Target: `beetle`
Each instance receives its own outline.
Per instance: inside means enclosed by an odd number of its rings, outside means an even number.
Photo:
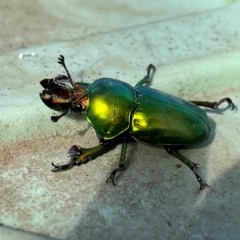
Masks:
[[[78,113],[84,114],[86,119],[95,130],[99,140],[99,145],[89,149],[74,145],[68,150],[69,163],[62,165],[56,165],[52,162],[53,172],[68,170],[77,165],[84,164],[111,150],[119,144],[122,144],[119,164],[118,168],[114,169],[106,182],[110,181],[115,186],[114,178],[117,172],[125,170],[124,164],[126,156],[127,144],[131,139],[141,141],[145,143],[157,145],[162,145],[168,153],[181,161],[189,167],[195,175],[200,186],[200,190],[210,186],[205,183],[197,172],[198,165],[179,153],[178,149],[184,146],[198,144],[209,138],[210,126],[208,118],[205,112],[200,107],[205,107],[217,110],[222,103],[226,102],[231,109],[234,110],[234,104],[230,98],[224,98],[217,102],[199,101],[187,101],[158,90],[143,85],[151,82],[156,69],[151,63],[147,68],[147,74],[134,87],[125,82],[110,78],[102,78],[95,80],[92,84],[86,83],[74,82],[66,66],[64,56],[60,55],[57,62],[64,68],[67,75],[59,75],[54,78],[41,80],[40,83],[44,89],[40,94],[40,98],[46,106],[53,110],[63,112],[58,116],[52,116],[51,121],[56,122],[63,116],[72,111]]]

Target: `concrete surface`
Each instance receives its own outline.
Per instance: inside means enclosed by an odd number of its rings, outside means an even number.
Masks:
[[[50,116],[55,113],[43,105],[39,97],[42,89],[38,81],[63,73],[63,69],[56,63],[59,53],[64,55],[73,79],[92,83],[95,79],[105,76],[123,80],[133,85],[145,75],[145,70],[150,62],[158,68],[151,86],[186,99],[215,101],[228,96],[239,106],[240,77],[240,1],[167,1],[140,1],[103,1],[97,4],[93,1],[68,1],[68,5],[63,1],[51,1],[23,2],[3,0],[0,9],[1,23],[1,46],[0,129],[1,133],[0,154],[0,231],[1,239],[16,239],[16,235],[21,239],[43,239],[47,238],[70,239],[239,239],[240,233],[239,225],[240,213],[240,186],[239,177],[240,161],[239,138],[240,128],[239,124],[240,116],[238,109],[231,111],[224,106],[220,112],[206,110],[210,119],[212,131],[209,139],[200,145],[180,151],[183,155],[200,164],[199,172],[211,187],[200,192],[197,181],[189,169],[162,149],[138,143],[132,143],[128,148],[128,169],[116,177],[116,187],[105,183],[106,178],[117,165],[120,152],[120,147],[87,164],[62,173],[51,173],[51,162],[62,163],[67,161],[66,152],[74,143],[86,147],[94,147],[98,142],[94,130],[88,126],[83,117],[72,114],[63,118],[57,124],[50,122]],[[20,53],[34,53],[37,55],[20,58]],[[15,228],[24,232],[17,232],[6,227]]]

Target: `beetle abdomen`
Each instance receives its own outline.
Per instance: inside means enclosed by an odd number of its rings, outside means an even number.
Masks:
[[[199,143],[207,139],[210,130],[207,115],[202,109],[191,103],[160,91],[145,87],[139,87],[135,89],[138,94],[138,105],[132,115],[132,119],[130,132],[133,137],[146,143],[168,145],[182,145]]]

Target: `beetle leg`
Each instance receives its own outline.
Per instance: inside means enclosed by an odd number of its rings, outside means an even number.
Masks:
[[[59,165],[57,165],[52,162],[52,166],[55,167],[51,170],[54,172],[65,171],[70,169],[74,167],[75,166],[75,162],[72,158],[67,164]]]
[[[205,187],[209,187],[209,185],[203,182],[201,177],[197,174],[197,167],[198,169],[197,165],[200,165],[195,163],[194,163],[190,160],[183,156],[176,150],[168,146],[164,146],[164,147],[169,154],[174,156],[188,166],[194,173],[200,185],[200,190],[204,189]]]
[[[57,122],[60,118],[69,113],[70,113],[71,109],[70,107],[69,109],[68,109],[61,114],[57,116],[51,116],[51,120],[54,122]]]
[[[147,83],[150,83],[150,81],[153,77],[154,72],[155,74],[156,69],[154,65],[152,64],[151,64],[147,67],[146,72],[147,70],[147,75],[134,86],[137,87],[138,87],[143,85]],[[152,70],[152,74],[151,72]]]
[[[229,108],[230,107],[232,111],[234,109],[234,105],[231,99],[229,98],[224,98],[222,99],[217,102],[200,101],[189,101],[198,106],[206,107],[214,109],[216,109],[216,110],[220,108],[218,108],[223,102],[227,102]]]
[[[119,172],[125,170],[126,168],[124,167],[126,155],[127,145],[127,141],[123,141],[122,143],[121,154],[119,162],[119,167],[113,170],[110,176],[109,175],[109,179],[108,177],[106,181],[107,182],[111,181],[114,186],[116,186],[115,181],[114,183],[114,178],[117,172]]]
[[[51,170],[54,172],[58,172],[71,169],[72,168],[77,165],[78,166],[82,165],[80,164],[85,164],[90,161],[93,160],[99,156],[113,149],[116,145],[117,144],[112,144],[109,142],[104,142],[106,143],[101,143],[97,146],[92,148],[87,149],[79,147],[81,146],[74,145],[69,149],[68,153],[68,157],[71,157],[70,161],[66,164],[62,165],[56,165],[53,163],[51,165],[55,167]]]

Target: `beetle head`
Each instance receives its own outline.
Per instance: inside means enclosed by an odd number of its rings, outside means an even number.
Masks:
[[[64,81],[68,78],[64,75],[60,75],[56,77],[51,79],[44,79],[39,83],[43,86],[44,90],[39,94],[41,99],[46,106],[53,110],[62,112],[64,113],[59,116],[52,116],[51,119],[52,121],[57,122],[59,118],[71,111],[71,89],[69,85],[61,82]]]
[[[46,106],[53,110],[63,112],[61,115],[57,116],[53,116],[52,115],[51,120],[55,122],[59,120],[59,118],[60,118],[71,111],[78,112],[83,112],[85,108],[85,103],[87,99],[86,95],[87,91],[84,87],[77,83],[74,83],[73,87],[72,87],[68,84],[64,83],[68,78],[69,77],[62,75],[60,75],[56,77],[51,79],[44,79],[39,82],[43,86],[44,90],[39,94],[41,99]]]
[[[60,55],[58,59],[58,63],[66,70],[67,76],[63,75],[58,75],[57,77],[50,79],[44,79],[39,83],[43,86],[44,90],[40,93],[40,97],[46,106],[54,110],[64,112],[58,116],[52,116],[51,119],[52,121],[56,122],[63,116],[71,111],[78,112],[82,112],[86,109],[88,102],[87,89],[88,84],[84,84],[75,83],[72,79],[70,74],[65,64],[64,56]],[[66,84],[67,81],[70,84]]]

